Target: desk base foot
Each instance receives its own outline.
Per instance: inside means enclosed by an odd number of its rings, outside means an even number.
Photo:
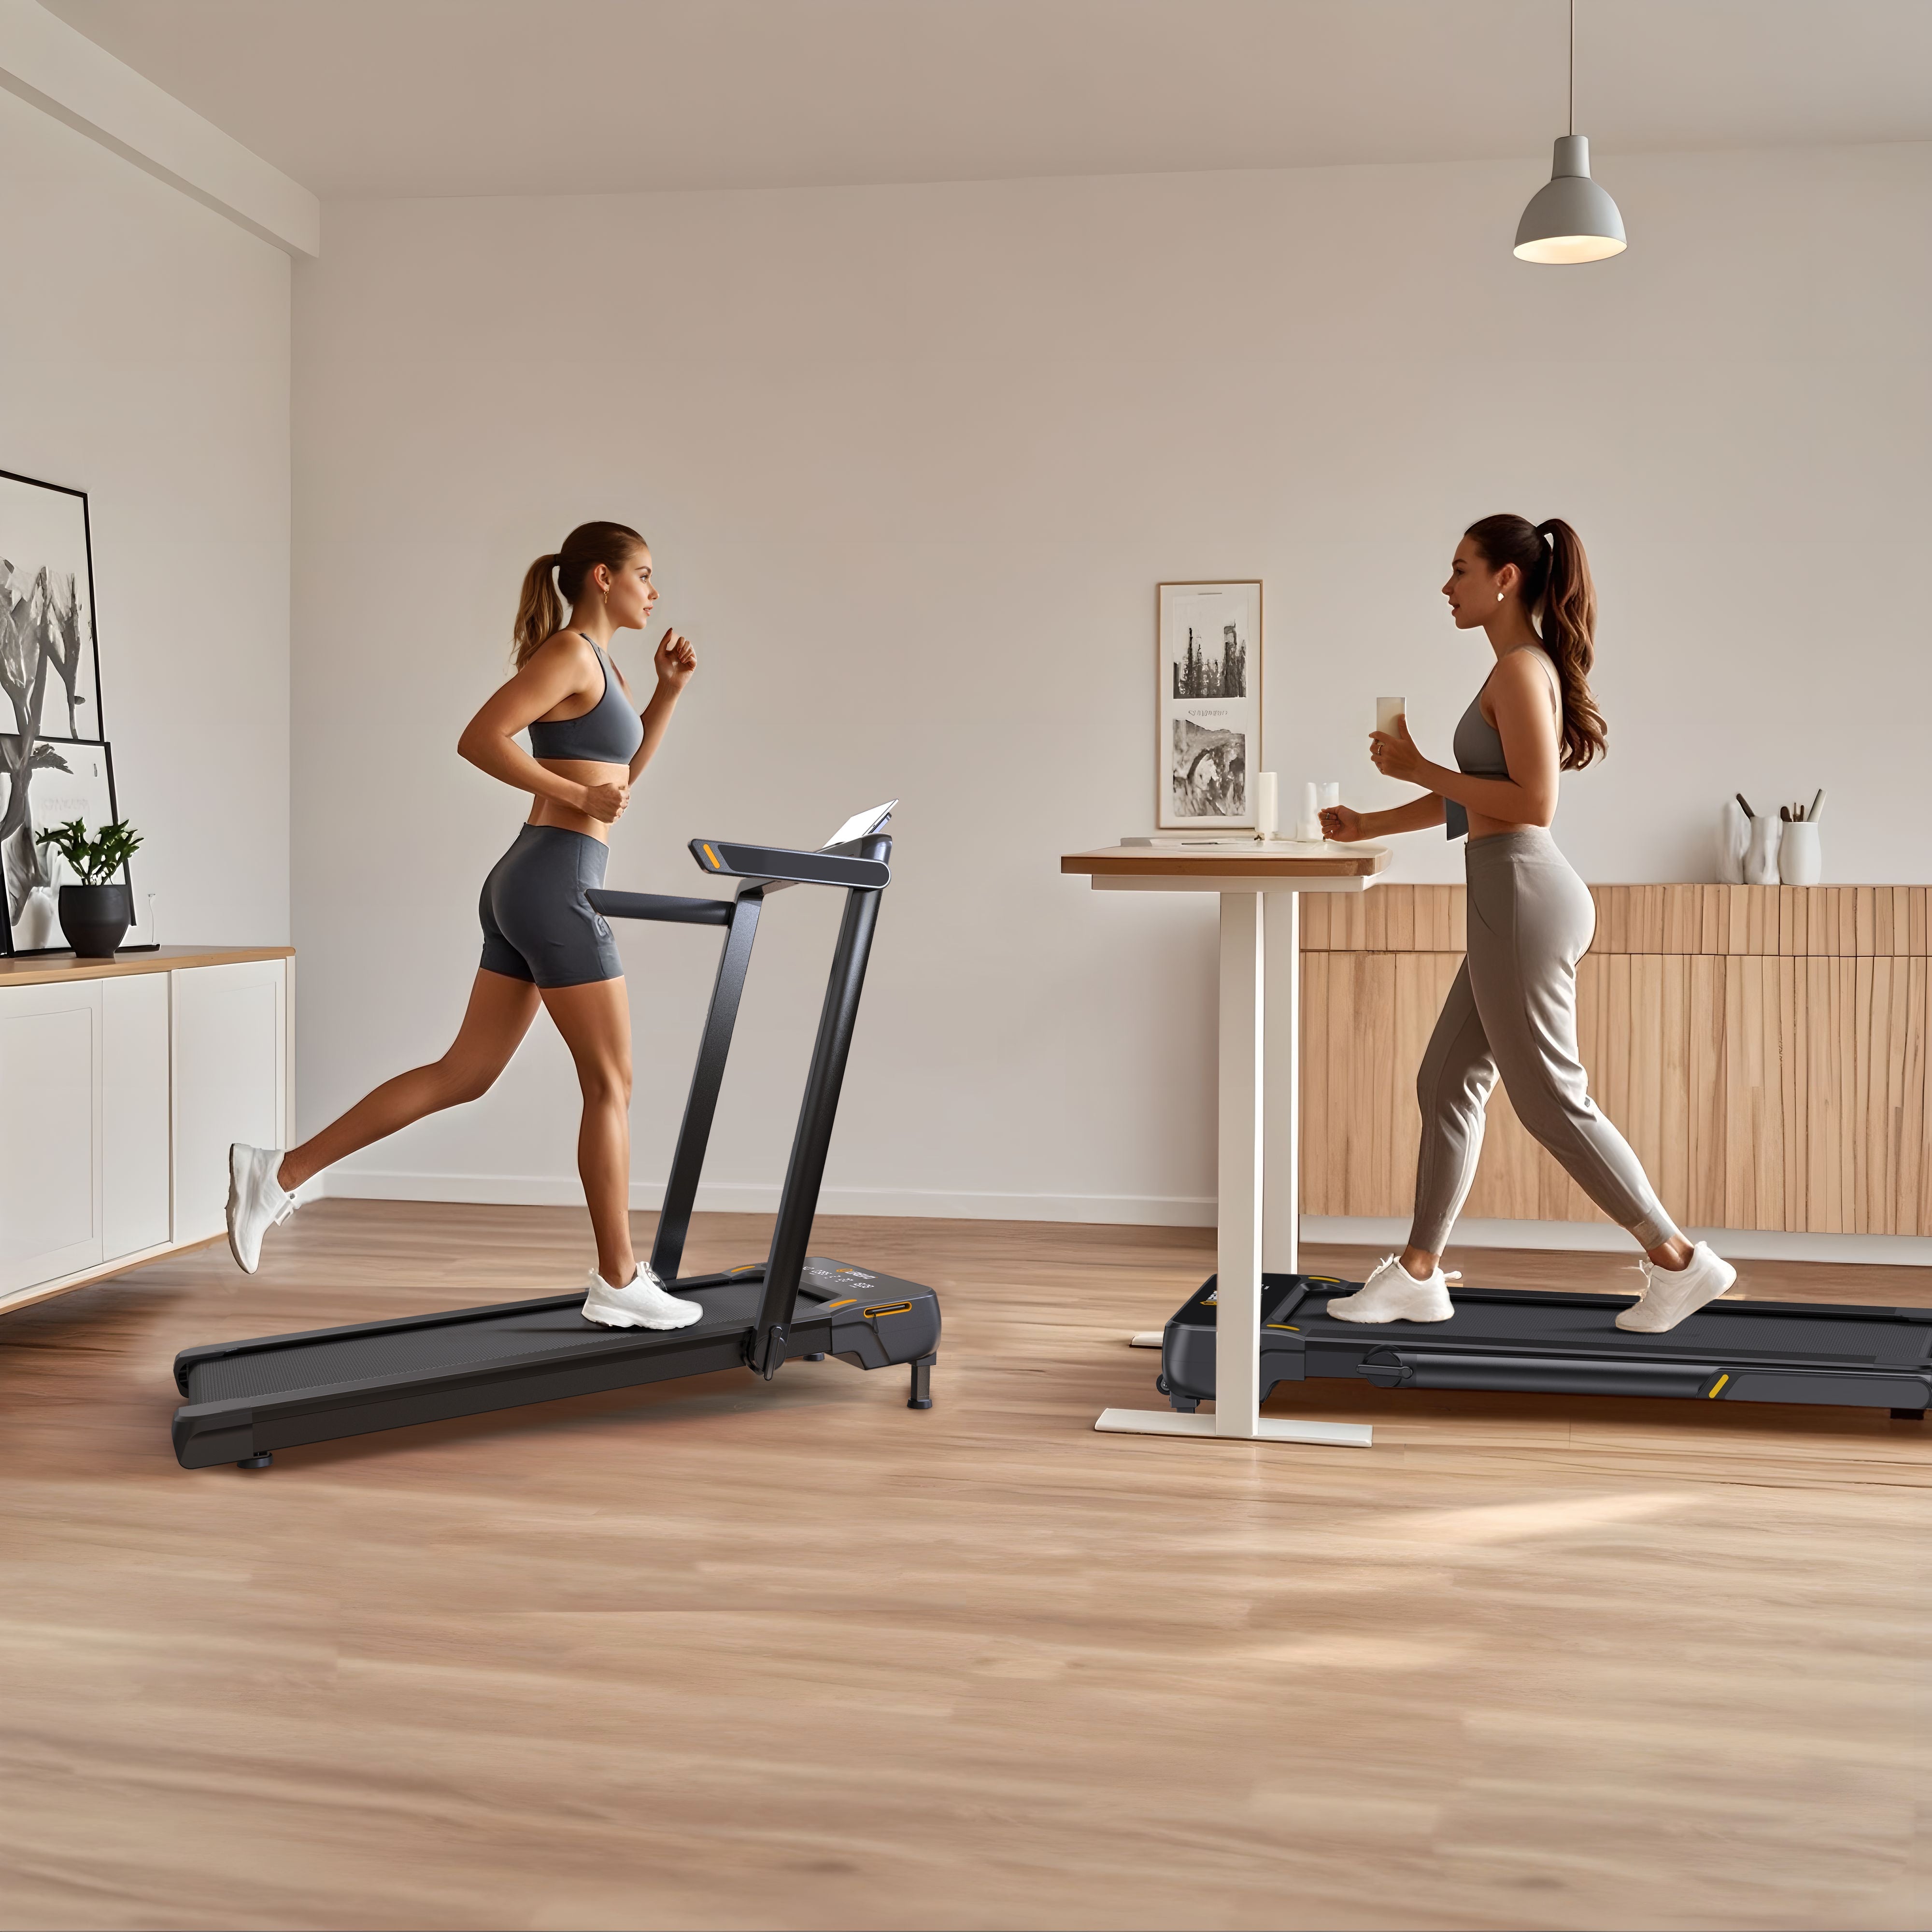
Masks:
[[[1129,1346],[1136,1348],[1160,1348],[1164,1346],[1164,1334],[1162,1330],[1137,1332],[1131,1336]]]
[[[1370,1425],[1263,1418],[1258,1420],[1254,1436],[1220,1435],[1214,1415],[1110,1408],[1102,1412],[1094,1426],[1096,1431],[1167,1436],[1190,1436],[1232,1442],[1284,1442],[1368,1448],[1372,1445],[1372,1429]]]

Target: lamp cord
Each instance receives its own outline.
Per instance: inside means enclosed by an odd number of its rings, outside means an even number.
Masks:
[[[1575,16],[1576,14],[1576,0],[1570,0],[1569,11],[1568,114],[1568,134],[1574,137],[1574,131]]]

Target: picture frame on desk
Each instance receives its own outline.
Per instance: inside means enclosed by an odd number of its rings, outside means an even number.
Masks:
[[[1262,582],[1259,580],[1174,580],[1156,585],[1156,830],[1162,831],[1252,830],[1257,823],[1253,778],[1262,768],[1262,698],[1263,674]]]

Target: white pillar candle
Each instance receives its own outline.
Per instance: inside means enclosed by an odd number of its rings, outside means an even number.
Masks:
[[[1258,836],[1264,838],[1273,836],[1278,826],[1278,775],[1271,772],[1263,772],[1256,775],[1256,830]]]

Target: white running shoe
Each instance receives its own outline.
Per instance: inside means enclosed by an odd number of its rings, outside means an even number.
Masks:
[[[283,1156],[281,1150],[258,1148],[238,1143],[230,1149],[230,1182],[226,1204],[226,1224],[229,1245],[238,1266],[250,1274],[258,1270],[262,1238],[269,1228],[285,1221],[299,1204],[295,1196],[282,1188],[277,1177]]]
[[[585,1319],[605,1327],[675,1330],[698,1322],[706,1312],[700,1304],[673,1297],[647,1267],[640,1266],[631,1282],[621,1288],[611,1287],[593,1268],[590,1271],[588,1291],[582,1311]]]
[[[1646,1259],[1638,1264],[1647,1284],[1638,1301],[1616,1315],[1614,1325],[1623,1330],[1654,1334],[1667,1332],[1703,1306],[1724,1294],[1737,1280],[1736,1268],[1713,1252],[1706,1244],[1700,1240],[1694,1247],[1691,1261],[1684,1270],[1674,1271],[1659,1268]]]
[[[1393,1322],[1436,1322],[1450,1319],[1455,1311],[1446,1285],[1450,1280],[1460,1280],[1460,1270],[1444,1274],[1439,1267],[1425,1280],[1417,1280],[1402,1267],[1398,1257],[1390,1255],[1377,1265],[1363,1287],[1354,1294],[1328,1301],[1325,1312],[1336,1318],[1354,1322],[1379,1324]]]

